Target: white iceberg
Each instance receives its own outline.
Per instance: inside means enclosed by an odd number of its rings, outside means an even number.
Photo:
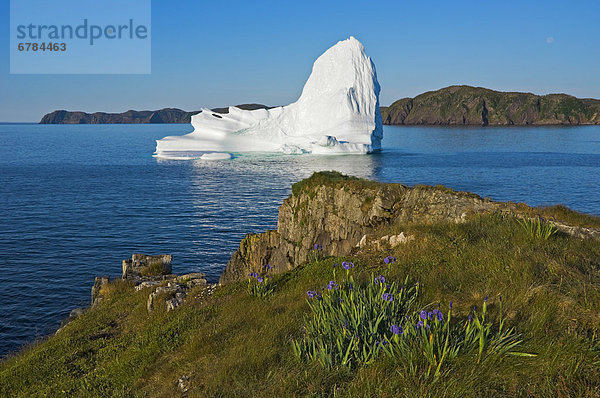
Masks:
[[[202,154],[211,153],[208,157],[220,157],[216,153],[241,152],[281,152],[291,154],[311,153],[316,154],[357,153],[364,154],[380,150],[383,136],[382,120],[379,107],[380,87],[373,62],[365,53],[363,46],[354,36],[337,43],[318,58],[298,100],[290,105],[268,109],[244,110],[229,106],[229,113],[222,114],[206,109],[192,117],[193,132],[182,136],[169,136],[157,141],[156,157],[176,159],[198,157]]]

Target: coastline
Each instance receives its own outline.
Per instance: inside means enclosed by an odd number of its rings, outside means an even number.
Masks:
[[[335,172],[320,172],[293,185],[292,194],[279,209],[279,230],[247,235],[229,263],[227,275],[240,274],[237,278],[224,278],[221,285],[207,285],[200,274],[189,277],[171,275],[170,256],[135,255],[123,263],[123,277],[113,281],[96,279],[96,304],[76,316],[58,332],[0,361],[0,395],[53,394],[58,391],[135,395],[141,393],[170,395],[189,394],[234,396],[249,390],[267,394],[308,395],[314,382],[326,392],[342,387],[351,394],[374,394],[364,382],[363,372],[370,372],[370,384],[388,391],[406,391],[382,370],[390,367],[405,379],[402,363],[382,358],[335,371],[303,359],[295,359],[290,343],[307,338],[302,329],[303,319],[308,319],[307,293],[324,281],[331,287],[342,283],[341,275],[353,275],[354,289],[361,289],[380,272],[387,282],[410,280],[422,285],[417,304],[428,308],[439,302],[445,315],[450,308],[461,323],[476,305],[488,306],[492,322],[497,322],[499,299],[506,308],[506,323],[522,337],[524,357],[510,356],[488,368],[473,361],[451,362],[452,372],[418,389],[422,393],[461,389],[473,390],[471,371],[481,372],[476,387],[490,393],[511,390],[511,383],[529,383],[532,394],[546,395],[553,391],[546,378],[569,375],[572,389],[592,385],[595,379],[587,370],[568,373],[574,359],[582,370],[594,364],[593,347],[584,331],[596,330],[588,311],[597,311],[596,303],[579,301],[581,289],[591,290],[598,271],[586,266],[585,258],[593,262],[600,253],[599,238],[576,236],[563,227],[600,234],[600,218],[577,213],[563,207],[532,208],[523,204],[490,201],[477,195],[441,187],[388,184],[345,176]],[[278,254],[281,245],[292,247],[298,259],[286,264]],[[583,335],[576,337],[560,327],[563,321],[574,322]],[[554,273],[571,277],[569,284],[556,291]],[[417,361],[414,365],[419,378],[426,377],[426,366]],[[261,293],[262,275],[271,288]],[[559,355],[559,366],[548,367]],[[562,340],[562,350],[552,348]],[[151,270],[158,275],[142,277]],[[277,375],[265,380],[264,373]],[[543,263],[552,273],[539,268]],[[229,387],[224,393],[222,386],[225,381]]]

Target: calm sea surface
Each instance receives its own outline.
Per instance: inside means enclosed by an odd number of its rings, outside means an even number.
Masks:
[[[191,131],[191,125],[34,125],[0,124],[0,356],[16,350],[24,344],[54,331],[73,308],[89,304],[93,278],[98,275],[119,276],[122,260],[135,252],[172,253],[174,273],[204,271],[212,282],[217,281],[223,268],[245,233],[276,228],[277,208],[290,191],[291,184],[320,170],[335,170],[380,181],[413,184],[442,184],[458,190],[467,190],[497,200],[524,201],[531,205],[562,204],[583,212],[600,215],[600,126],[581,127],[475,128],[385,127],[383,152],[372,155],[317,156],[305,155],[241,155],[229,161],[161,161],[151,157],[157,138]]]

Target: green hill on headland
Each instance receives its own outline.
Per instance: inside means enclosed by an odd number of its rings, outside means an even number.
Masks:
[[[228,264],[218,287],[194,284],[186,278],[139,284],[122,278],[97,287],[98,303],[49,337],[0,362],[0,397],[68,396],[118,397],[282,397],[286,396],[337,397],[556,397],[596,397],[600,378],[600,219],[571,211],[564,207],[532,208],[522,204],[494,202],[478,196],[441,187],[384,184],[322,171],[296,184],[280,208],[277,230],[245,236]]]
[[[78,111],[57,110],[47,114],[42,117],[40,124],[132,124],[161,123],[190,123],[192,115],[199,113],[200,111],[187,112],[176,108],[165,108],[155,111],[142,111],[130,110],[120,113],[109,113],[101,112],[89,113]],[[243,104],[235,106],[241,109],[249,110],[269,108],[270,107],[260,104]],[[222,113],[228,113],[228,107],[211,109],[213,112]]]
[[[486,126],[529,125],[573,125],[600,124],[600,100],[592,99],[581,99],[565,94],[552,94],[541,96],[528,93],[494,91],[486,88],[466,86],[451,86],[438,90],[424,93],[412,98],[402,98],[388,107],[380,107],[384,124],[395,125],[473,125]]]

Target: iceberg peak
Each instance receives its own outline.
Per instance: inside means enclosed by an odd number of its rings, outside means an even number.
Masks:
[[[366,54],[363,45],[352,36],[345,40],[340,41],[317,58],[299,99],[292,104],[282,107],[247,111],[234,107],[229,107],[229,114],[218,114],[208,109],[202,109],[201,113],[192,116],[193,133],[182,136],[170,136],[157,141],[156,157],[179,158],[185,153],[193,157],[210,152],[270,152],[326,154],[339,153],[369,153],[380,149],[383,136],[382,120],[379,108],[379,85],[374,64]]]

